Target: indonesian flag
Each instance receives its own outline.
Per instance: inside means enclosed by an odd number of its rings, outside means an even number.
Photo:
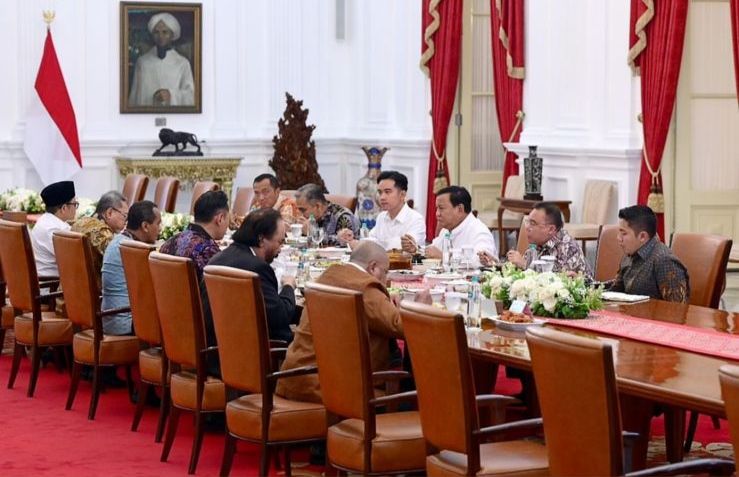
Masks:
[[[81,169],[82,163],[75,115],[55,50],[50,30],[47,31],[43,54],[30,103],[25,131],[24,150],[38,173],[44,185],[70,178]]]

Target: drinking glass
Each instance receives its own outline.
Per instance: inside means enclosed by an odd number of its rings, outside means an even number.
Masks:
[[[462,254],[464,259],[463,263],[466,269],[471,269],[474,256],[474,249],[473,247],[465,246],[466,247],[462,247]]]
[[[323,242],[325,238],[325,231],[322,227],[318,227],[314,230],[312,239],[316,247],[317,248],[321,248]]]

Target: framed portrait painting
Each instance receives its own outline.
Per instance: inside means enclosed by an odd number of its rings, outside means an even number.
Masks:
[[[179,3],[120,2],[120,113],[202,113],[201,59],[202,47],[202,4]]]

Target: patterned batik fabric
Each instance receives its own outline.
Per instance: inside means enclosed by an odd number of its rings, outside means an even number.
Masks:
[[[340,244],[337,236],[337,232],[345,228],[352,230],[355,237],[359,237],[359,223],[353,213],[346,208],[334,203],[329,203],[325,213],[321,218],[317,218],[318,225],[324,229],[325,235],[325,244],[332,246]]]
[[[587,279],[592,279],[593,275],[592,269],[587,261],[579,244],[563,229],[562,229],[545,243],[536,248],[537,256],[553,256],[555,260],[553,272],[569,272],[582,273]],[[529,248],[524,254],[524,259],[526,264],[526,268],[529,268],[533,259],[533,252]]]
[[[184,231],[168,239],[160,248],[160,252],[163,253],[192,259],[196,267],[198,279],[202,278],[203,270],[213,256],[218,253],[220,249],[217,243],[202,226],[192,223]]]
[[[106,249],[115,235],[111,228],[103,221],[95,217],[82,217],[74,222],[70,231],[81,233],[87,237],[92,248],[93,262],[95,269],[98,273],[98,280],[101,272],[103,258]]]

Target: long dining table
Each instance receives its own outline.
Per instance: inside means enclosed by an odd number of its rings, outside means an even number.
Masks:
[[[640,437],[635,454],[635,463],[638,468],[645,463],[650,423],[656,409],[665,412],[665,428],[668,460],[672,462],[683,460],[682,445],[684,434],[685,410],[692,410],[721,417],[725,416],[718,375],[718,368],[725,364],[739,364],[739,362],[711,356],[704,354],[596,332],[547,324],[565,332],[591,337],[610,343],[614,351],[614,362],[620,399],[624,429],[640,433]],[[468,343],[478,389],[489,389],[493,387],[498,364],[530,372],[531,363],[524,333],[504,330],[485,325],[482,332],[468,334]],[[631,304],[607,304],[605,309],[634,317],[660,321],[695,328],[712,329],[721,333],[739,335],[739,315],[721,310],[657,300]],[[563,374],[573,370],[563,370]]]

